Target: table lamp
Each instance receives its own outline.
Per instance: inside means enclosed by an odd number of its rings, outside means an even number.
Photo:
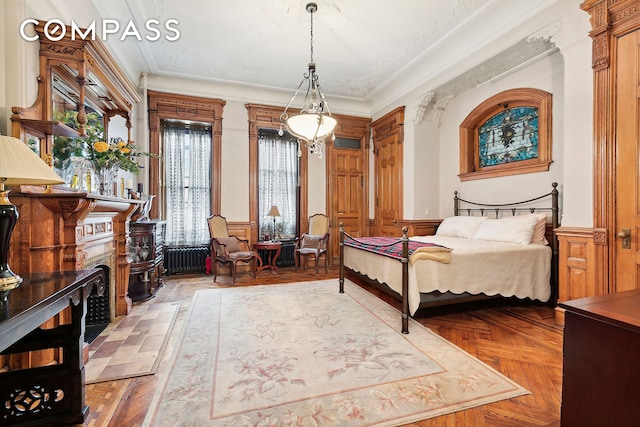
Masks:
[[[37,185],[60,184],[65,182],[47,164],[22,141],[16,138],[0,135],[0,302],[6,301],[7,297],[11,291],[20,285],[22,278],[11,270],[8,264],[8,254],[12,232],[18,217],[18,210],[8,199],[9,190],[5,190],[5,185]]]
[[[280,217],[281,216],[279,212],[278,208],[276,205],[272,205],[271,209],[270,210],[267,215],[273,217],[273,239],[277,239],[276,232],[276,217]]]

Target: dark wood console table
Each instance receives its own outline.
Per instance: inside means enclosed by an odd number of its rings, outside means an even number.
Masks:
[[[565,319],[561,418],[561,426],[640,426],[640,406],[637,401],[640,391],[640,372],[638,368],[638,360],[640,353],[640,289],[578,299],[560,303],[560,307],[565,308]]]
[[[85,392],[83,354],[84,324],[87,298],[94,286],[98,286],[98,294],[104,290],[105,277],[102,269],[22,274],[24,282],[10,293],[7,301],[0,304],[0,354],[4,355],[48,349],[62,349],[62,362],[58,364],[13,370],[0,374],[0,425],[69,425],[83,422],[89,410],[85,403]],[[69,324],[63,324],[51,329],[40,329],[41,325],[55,315],[63,311],[70,306],[71,318]]]

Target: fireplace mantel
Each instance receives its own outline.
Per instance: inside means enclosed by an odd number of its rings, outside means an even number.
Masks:
[[[47,191],[42,187],[23,186],[19,188],[13,188],[9,198],[19,211],[19,216],[11,241],[9,265],[16,274],[39,272],[86,269],[100,264],[108,266],[111,272],[109,282],[112,301],[110,301],[111,321],[116,317],[128,314],[131,310],[131,299],[127,296],[130,265],[127,248],[130,217],[146,202],[139,200],[133,200],[67,190],[63,188],[54,188]]]

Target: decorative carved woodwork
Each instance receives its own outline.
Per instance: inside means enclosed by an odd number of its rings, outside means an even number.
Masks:
[[[105,121],[105,133],[108,129],[108,118],[116,114],[124,117],[127,123],[130,138],[131,114],[134,107],[141,99],[137,89],[128,79],[99,38],[83,40],[79,38],[73,41],[71,27],[67,27],[66,35],[60,40],[56,41],[49,40],[44,34],[44,21],[34,27],[40,41],[38,89],[37,99],[30,108],[12,107],[12,136],[23,139],[30,130],[39,129],[45,135],[40,152],[42,159],[52,153],[52,135],[58,134],[55,129],[43,130],[43,126],[49,124],[53,117],[53,104],[54,80],[61,83],[72,92],[71,96],[77,98],[78,120],[80,127],[77,133],[83,135],[86,121],[85,102],[103,114]]]
[[[552,95],[544,91],[530,88],[519,88],[501,92],[489,98],[476,107],[465,119],[460,126],[460,180],[465,181],[484,178],[490,178],[517,174],[547,171],[552,160]],[[518,107],[534,107],[538,112],[538,158],[530,159],[483,167],[479,161],[479,128],[488,120],[502,111]]]
[[[131,309],[131,300],[128,295],[128,287],[130,263],[128,248],[128,230],[130,216],[144,201],[122,199],[69,191],[65,192],[56,189],[46,194],[41,187],[23,186],[19,189],[13,188],[11,200],[18,208],[20,215],[14,230],[10,251],[10,264],[17,273],[48,272],[89,268],[99,265],[104,265],[110,268],[110,300],[111,321],[116,317],[128,314]]]
[[[594,150],[593,177],[594,201],[594,231],[595,254],[594,259],[596,288],[605,292],[613,292],[617,289],[616,278],[616,270],[617,256],[614,242],[606,236],[615,236],[617,228],[616,219],[617,200],[616,193],[617,152],[616,143],[616,97],[617,89],[615,81],[617,66],[615,55],[619,38],[640,28],[640,6],[637,0],[585,0],[580,7],[590,14],[592,30],[589,35],[593,38],[592,65],[594,72]],[[636,92],[636,87],[625,89]]]
[[[211,125],[212,138],[211,163],[212,172],[211,191],[211,213],[219,214],[221,203],[222,137],[222,114],[225,101],[218,99],[213,99],[165,93],[153,91],[148,91],[149,137],[149,152],[162,156],[162,148],[160,144],[161,134],[161,121],[166,120],[177,120],[194,121]],[[161,166],[160,157],[149,158],[149,194],[155,194],[157,202],[152,207],[150,217],[155,218],[164,218],[163,213],[165,202],[163,189],[160,184],[163,180],[163,171]]]
[[[99,295],[104,289],[104,273],[98,269],[51,274],[43,273],[23,274],[24,283],[11,293],[0,322],[0,359],[18,354],[36,354],[49,349],[61,353],[59,363],[48,365],[24,366],[15,370],[0,370],[0,398],[3,403],[0,415],[3,425],[67,425],[83,423],[89,410],[85,404],[83,351],[84,321],[87,310],[87,299],[93,287]],[[38,327],[52,315],[63,310],[69,312],[68,324],[44,328]]]

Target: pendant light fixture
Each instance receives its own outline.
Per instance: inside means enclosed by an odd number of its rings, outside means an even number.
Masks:
[[[323,146],[326,138],[332,134],[337,122],[331,115],[327,102],[321,90],[313,57],[313,15],[318,8],[316,3],[307,3],[306,10],[311,14],[310,49],[310,61],[308,65],[308,73],[305,73],[294,94],[280,116],[280,127],[279,134],[283,135],[283,126],[298,139],[298,156],[302,156],[301,145],[303,142],[310,154],[315,154],[321,159],[323,155]],[[288,112],[290,106],[305,82],[307,86],[306,95],[300,113],[290,116]]]

